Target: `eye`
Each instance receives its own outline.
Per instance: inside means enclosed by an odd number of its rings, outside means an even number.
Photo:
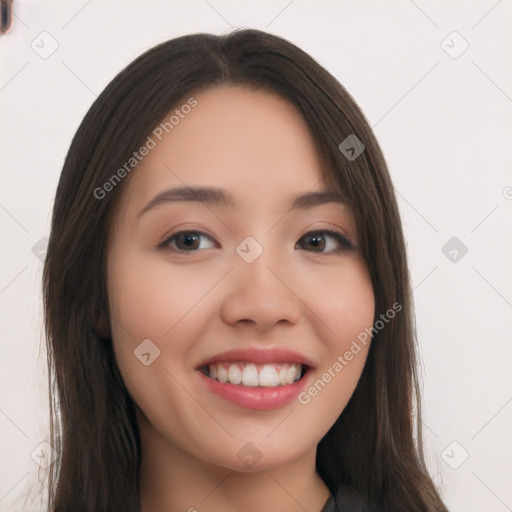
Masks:
[[[351,250],[355,248],[354,244],[342,233],[337,231],[324,229],[307,232],[297,243],[301,248],[308,250],[308,246],[314,252],[339,252],[345,250]],[[163,249],[167,249],[185,252],[193,252],[202,249],[215,248],[216,245],[212,238],[203,232],[192,230],[187,230],[175,233],[159,244],[158,248]],[[207,240],[205,244],[201,244],[201,240]]]
[[[313,252],[340,252],[346,250],[351,250],[355,248],[354,244],[343,234],[341,232],[324,229],[312,231],[305,234],[297,243],[303,247],[308,246],[313,248]]]
[[[158,248],[182,251],[194,251],[201,249],[214,248],[215,244],[209,236],[199,231],[183,231],[176,233],[169,237],[159,244]],[[206,239],[210,241],[210,245],[205,247],[201,245],[201,239]]]

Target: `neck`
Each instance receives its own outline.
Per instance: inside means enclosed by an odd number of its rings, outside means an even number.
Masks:
[[[203,461],[187,453],[169,442],[156,432],[145,420],[139,422],[140,428],[142,455],[140,473],[140,495],[142,512],[189,512],[222,510],[224,512],[261,512],[271,510],[285,510],[289,512],[320,511],[330,495],[328,488],[316,472],[316,445],[310,451],[284,467],[274,468],[263,471],[236,471]]]

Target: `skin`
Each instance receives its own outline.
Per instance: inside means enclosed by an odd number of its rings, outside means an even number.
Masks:
[[[338,229],[357,245],[357,232],[348,206],[332,202],[290,212],[290,197],[307,192],[324,190],[319,157],[305,123],[294,107],[281,97],[265,91],[236,86],[220,86],[194,95],[199,104],[140,162],[122,196],[120,208],[111,229],[108,248],[108,284],[111,328],[116,358],[127,388],[137,405],[142,447],[140,491],[142,512],[167,511],[320,511],[330,492],[315,470],[316,446],[344,409],[360,377],[369,347],[361,344],[361,351],[306,405],[296,400],[274,411],[258,411],[242,408],[208,391],[195,368],[200,362],[225,350],[242,347],[285,347],[299,352],[314,361],[308,387],[321,377],[350,346],[360,332],[374,323],[374,296],[370,278],[359,250],[344,250],[332,236],[319,239],[328,245],[319,249],[303,235],[318,228]],[[220,187],[234,196],[236,206],[186,201],[161,203],[139,217],[139,213],[160,191],[183,185]],[[208,235],[198,239],[195,251],[183,249],[183,241],[175,240],[166,248],[158,248],[159,244],[181,230],[200,230]],[[263,247],[263,253],[250,265],[237,254],[236,247],[249,235]],[[133,352],[147,338],[160,350],[160,355],[146,367]],[[236,455],[250,441],[262,458],[250,467]]]

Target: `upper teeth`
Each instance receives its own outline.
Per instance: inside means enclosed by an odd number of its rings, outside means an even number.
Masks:
[[[256,386],[271,387],[290,384],[296,381],[300,378],[302,371],[302,365],[293,363],[277,364],[272,363],[263,365],[243,362],[229,363],[224,363],[210,364],[208,367],[204,367],[204,373],[211,378],[223,383],[227,382],[247,386]]]

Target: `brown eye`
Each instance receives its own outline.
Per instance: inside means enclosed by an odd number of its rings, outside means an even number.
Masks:
[[[212,242],[211,247],[201,247],[202,249],[215,247],[214,246],[212,239],[204,233],[197,231],[182,231],[172,235],[162,242],[158,247],[161,248],[168,248],[172,250],[185,251],[197,251],[200,247],[202,238],[204,238]]]
[[[324,229],[322,230],[312,231],[305,234],[297,243],[303,248],[312,250],[312,252],[338,252],[344,250],[350,250],[354,248],[354,246],[346,236],[340,232]]]

